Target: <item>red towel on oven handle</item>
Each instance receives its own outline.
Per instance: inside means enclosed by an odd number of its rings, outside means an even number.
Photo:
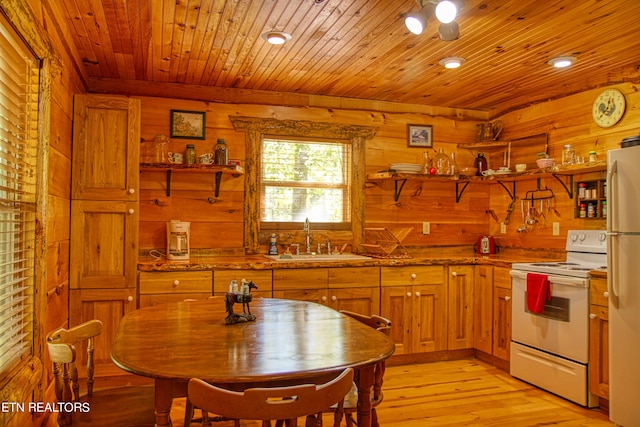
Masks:
[[[538,314],[543,313],[545,302],[551,299],[551,291],[548,276],[543,274],[527,273],[527,307],[529,311]]]

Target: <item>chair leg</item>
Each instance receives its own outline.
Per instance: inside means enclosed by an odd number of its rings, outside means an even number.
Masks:
[[[187,398],[185,406],[184,427],[189,427],[193,418],[194,412],[194,408],[191,402],[190,402],[188,398]]]

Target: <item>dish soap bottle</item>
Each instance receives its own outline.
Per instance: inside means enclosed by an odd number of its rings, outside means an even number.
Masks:
[[[270,246],[268,252],[269,255],[278,255],[277,242],[277,238],[275,233],[272,233],[271,235],[270,242]]]

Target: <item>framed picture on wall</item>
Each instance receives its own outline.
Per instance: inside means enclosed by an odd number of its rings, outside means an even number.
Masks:
[[[433,129],[431,125],[407,125],[407,133],[408,147],[433,148]]]
[[[196,139],[205,139],[205,112],[178,110],[170,110],[170,137],[173,138]]]

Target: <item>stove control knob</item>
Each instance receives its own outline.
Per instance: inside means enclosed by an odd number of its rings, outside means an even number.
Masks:
[[[598,239],[601,243],[602,242],[606,241],[606,233],[599,233],[598,235]]]
[[[580,233],[579,236],[579,238],[581,242],[585,240],[587,236],[586,235],[585,233]]]
[[[578,237],[578,235],[576,234],[572,234],[570,235],[570,239],[574,244],[577,241]]]

